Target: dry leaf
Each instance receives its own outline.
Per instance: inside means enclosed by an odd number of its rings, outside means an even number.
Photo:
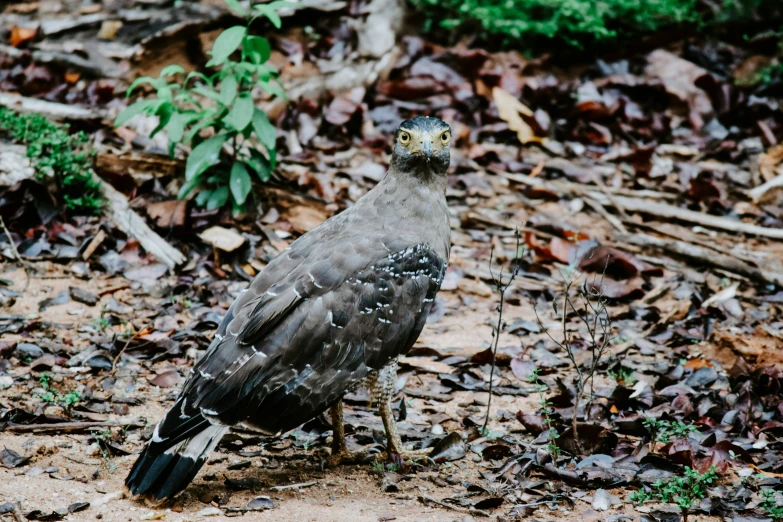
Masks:
[[[118,31],[123,25],[122,21],[112,20],[105,20],[102,24],[98,33],[98,38],[105,40],[114,40]]]
[[[10,35],[9,40],[12,46],[17,47],[21,44],[25,42],[34,38],[38,30],[34,28],[22,28],[14,26],[11,31]]]
[[[779,144],[772,147],[758,157],[758,165],[759,171],[764,180],[768,182],[775,178],[779,174],[778,170],[778,166],[783,160],[783,144]]]
[[[516,132],[519,140],[523,145],[532,142],[542,143],[547,139],[535,135],[534,131],[530,125],[523,120],[522,115],[532,118],[534,115],[530,108],[526,106],[513,96],[499,87],[495,87],[492,91],[493,97],[498,110],[499,117],[507,123],[510,129]]]
[[[237,249],[245,242],[245,238],[234,230],[217,226],[213,226],[201,233],[199,237],[205,242],[220,250],[227,252],[231,252]]]

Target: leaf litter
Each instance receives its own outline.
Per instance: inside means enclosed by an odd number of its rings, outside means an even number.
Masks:
[[[336,514],[344,503],[371,498],[374,519],[420,520],[422,508],[443,519],[535,517],[582,520],[677,520],[680,510],[629,503],[629,493],[682,474],[685,468],[718,471],[720,480],[693,510],[707,520],[765,520],[761,493],[781,490],[783,413],[781,406],[781,294],[783,193],[774,182],[780,175],[782,121],[775,86],[731,81],[754,50],[724,43],[724,61],[717,60],[714,42],[687,42],[606,62],[592,57],[572,64],[438,44],[417,36],[401,36],[396,63],[379,78],[352,84],[322,66],[331,57],[346,71],[365,70],[349,58],[362,41],[349,7],[315,3],[317,41],[300,30],[308,15],[296,12],[273,42],[273,54],[293,101],[286,107],[266,107],[278,128],[279,167],[272,184],[254,187],[257,219],[176,201],[180,173],[141,121],[113,131],[99,117],[82,124],[99,151],[98,172],[123,192],[163,237],[186,253],[188,261],[175,275],[104,218],[60,214],[32,179],[0,189],[0,210],[10,234],[0,237],[5,266],[0,287],[0,461],[0,513],[14,513],[16,501],[27,519],[115,519],[136,508],[135,519],[160,518],[121,498],[121,481],[157,419],[172,402],[188,368],[202,354],[229,305],[253,276],[294,238],[355,201],[381,178],[388,162],[388,137],[401,119],[427,112],[451,122],[455,141],[448,192],[453,227],[451,264],[427,327],[400,370],[395,403],[403,440],[416,447],[433,447],[432,460],[322,471],[322,454],[332,431],[323,417],[278,438],[231,432],[189,491],[170,510],[217,519],[250,511],[275,512],[281,518],[305,508]],[[33,6],[27,15],[7,8],[0,18],[10,49],[1,57],[0,90],[113,115],[121,111],[128,77],[157,70],[180,55],[189,69],[204,66],[213,21],[228,28],[228,14],[205,2],[175,8],[128,1],[125,10],[68,16]],[[562,310],[563,289],[570,274],[580,274],[582,288],[603,295],[612,325],[611,340],[582,401],[573,369],[590,365],[591,339],[574,311]],[[382,425],[360,389],[346,398],[349,445],[383,447]],[[498,301],[493,271],[515,269],[517,276],[506,291],[494,371],[492,365]],[[56,500],[44,495],[52,482],[82,485]],[[36,268],[28,286],[10,248],[9,236],[22,259]],[[573,360],[547,336],[564,330],[573,345]],[[195,53],[182,47],[184,31],[198,35]],[[491,382],[493,393],[487,430],[481,431]],[[327,91],[307,90],[329,78]],[[272,488],[315,481],[313,487]],[[731,231],[738,222],[758,228]]]

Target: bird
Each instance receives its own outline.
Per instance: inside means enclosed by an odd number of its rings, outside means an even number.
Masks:
[[[154,428],[151,437],[128,474],[125,484],[134,498],[156,506],[184,491],[230,427],[241,427],[272,435],[284,433],[330,410],[333,432],[329,464],[348,462],[355,456],[346,449],[341,398],[365,382],[373,391],[386,432],[388,456],[414,454],[403,447],[391,407],[398,360],[411,349],[422,330],[446,271],[450,248],[450,227],[446,193],[452,134],[449,124],[435,117],[419,116],[401,122],[395,133],[389,167],[381,181],[347,209],[299,237],[261,270],[230,306],[205,354],[194,365],[175,403]]]

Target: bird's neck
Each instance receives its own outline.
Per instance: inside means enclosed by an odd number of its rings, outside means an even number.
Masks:
[[[422,242],[430,244],[444,260],[448,260],[450,230],[448,211],[446,203],[446,175],[438,175],[421,177],[399,172],[392,167],[382,181],[367,194],[357,202],[355,210],[360,216],[373,216],[373,224],[381,228],[413,239],[417,243]]]

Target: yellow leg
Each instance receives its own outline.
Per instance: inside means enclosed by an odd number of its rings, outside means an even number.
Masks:
[[[403,446],[391,405],[391,398],[388,397],[381,401],[379,409],[386,433],[387,437],[387,449],[389,460],[395,461],[395,455],[399,455],[402,459],[415,459],[424,457],[430,454],[432,448],[428,448],[417,450],[407,450]]]
[[[342,464],[347,464],[361,462],[371,453],[366,450],[362,450],[354,452],[348,451],[345,438],[343,408],[342,401],[338,401],[330,410],[333,433],[331,448],[331,453],[327,462],[329,466],[333,467]]]

